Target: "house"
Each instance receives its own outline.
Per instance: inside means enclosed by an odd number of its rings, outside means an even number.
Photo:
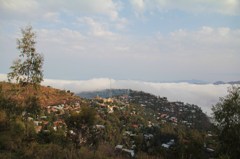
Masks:
[[[123,152],[125,152],[131,156],[131,157],[135,157],[135,155],[134,150],[126,149],[122,149]]]
[[[172,139],[167,143],[163,143],[162,146],[163,147],[168,149],[169,148],[175,144],[175,143],[174,139]]]
[[[73,130],[69,130],[69,133],[72,135],[76,135],[76,134]]]
[[[163,142],[162,147],[163,147],[168,149],[170,146],[171,145],[165,144]]]
[[[113,107],[109,106],[108,107],[108,113],[113,113],[114,112]]]
[[[113,103],[113,99],[112,98],[104,99],[106,98],[103,99],[104,103],[109,102],[109,103]]]
[[[138,135],[134,134],[130,134],[130,137],[136,137]]]
[[[136,149],[137,146],[134,144],[131,146],[131,149]]]
[[[53,126],[53,130],[56,131],[57,131],[57,127],[55,126]]]
[[[169,120],[175,123],[177,123],[177,118],[175,117],[171,117]]]
[[[124,135],[129,135],[133,133],[130,131],[126,131],[125,130]]]
[[[47,116],[42,116],[39,118],[43,119],[47,119]]]
[[[105,129],[105,126],[103,125],[96,125],[94,126],[98,129]]]
[[[134,128],[138,128],[138,125],[136,124],[132,124],[133,129]]]
[[[27,120],[29,121],[33,121],[33,118],[32,117],[28,117]]]
[[[164,118],[168,115],[166,114],[160,114],[162,115],[159,117]]]
[[[35,126],[39,126],[42,122],[43,121],[33,121]]]
[[[214,152],[214,149],[210,148],[206,148],[207,152],[211,152],[210,153]]]
[[[148,140],[154,137],[152,134],[144,134],[144,138],[147,140]]]
[[[118,145],[114,148],[117,149],[121,149],[122,151],[123,145]]]
[[[35,128],[35,132],[38,133],[42,130],[42,126],[36,126]]]

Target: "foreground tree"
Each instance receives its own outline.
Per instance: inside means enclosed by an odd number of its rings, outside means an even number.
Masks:
[[[240,87],[233,86],[230,90],[229,88],[229,94],[224,98],[220,98],[220,101],[212,108],[213,112],[215,120],[216,120],[219,131],[220,148],[220,152],[224,154],[221,155],[226,155],[233,159],[235,159],[239,158],[240,150],[240,98]]]
[[[23,38],[17,39],[17,49],[21,51],[19,56],[20,58],[13,62],[13,65],[9,68],[13,71],[9,73],[8,74],[8,79],[9,81],[14,80],[19,83],[22,84],[32,84],[36,85],[41,83],[43,80],[43,72],[42,68],[43,64],[43,56],[36,52],[35,46],[36,42],[35,40],[36,36],[32,29],[32,26],[28,26],[23,29],[21,29],[22,37]]]

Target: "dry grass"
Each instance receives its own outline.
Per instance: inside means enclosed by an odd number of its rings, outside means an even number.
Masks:
[[[43,86],[39,86],[37,89],[31,85],[23,86],[18,85],[20,84],[16,84],[5,82],[0,82],[0,88],[2,88],[3,95],[6,97],[10,98],[10,99],[15,101],[20,104],[23,104],[29,96],[36,96],[39,100],[41,106],[44,107],[50,105],[54,105],[59,104],[72,102],[81,99],[78,97],[73,95],[73,93],[69,92],[64,91],[66,90],[61,90],[49,87]]]

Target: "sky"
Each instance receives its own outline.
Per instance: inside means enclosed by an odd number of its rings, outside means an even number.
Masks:
[[[19,52],[16,48],[16,39],[21,37],[20,29],[28,25],[32,25],[37,35],[37,52],[44,54],[44,78],[48,79],[75,80],[88,80],[96,78],[109,78],[117,80],[132,80],[154,82],[164,82],[195,79],[211,82],[220,80],[225,81],[233,81],[240,80],[240,0],[73,0],[69,1],[65,0],[0,0],[0,73],[5,74],[11,71],[9,68],[14,60],[18,57]]]

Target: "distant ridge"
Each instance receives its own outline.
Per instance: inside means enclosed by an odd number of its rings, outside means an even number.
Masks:
[[[233,84],[231,85],[236,84],[240,84],[240,81],[232,81],[228,82],[219,81],[212,83],[215,85],[228,84]]]
[[[83,98],[91,99],[94,98],[98,96],[104,98],[108,98],[112,96],[118,96],[123,95],[128,93],[128,89],[104,89],[106,90],[92,91],[86,92],[82,92],[75,94]]]
[[[193,79],[191,80],[180,80],[173,82],[176,83],[184,83],[197,84],[206,84],[210,83],[202,80]]]
[[[176,83],[184,83],[195,84],[199,85],[210,84],[212,83],[210,83],[208,82],[200,80],[193,79],[191,80],[180,80],[173,82]],[[217,81],[211,84],[218,85],[227,84],[233,84],[231,85],[236,84],[240,84],[240,80],[238,81],[233,81],[227,82],[221,81]]]

